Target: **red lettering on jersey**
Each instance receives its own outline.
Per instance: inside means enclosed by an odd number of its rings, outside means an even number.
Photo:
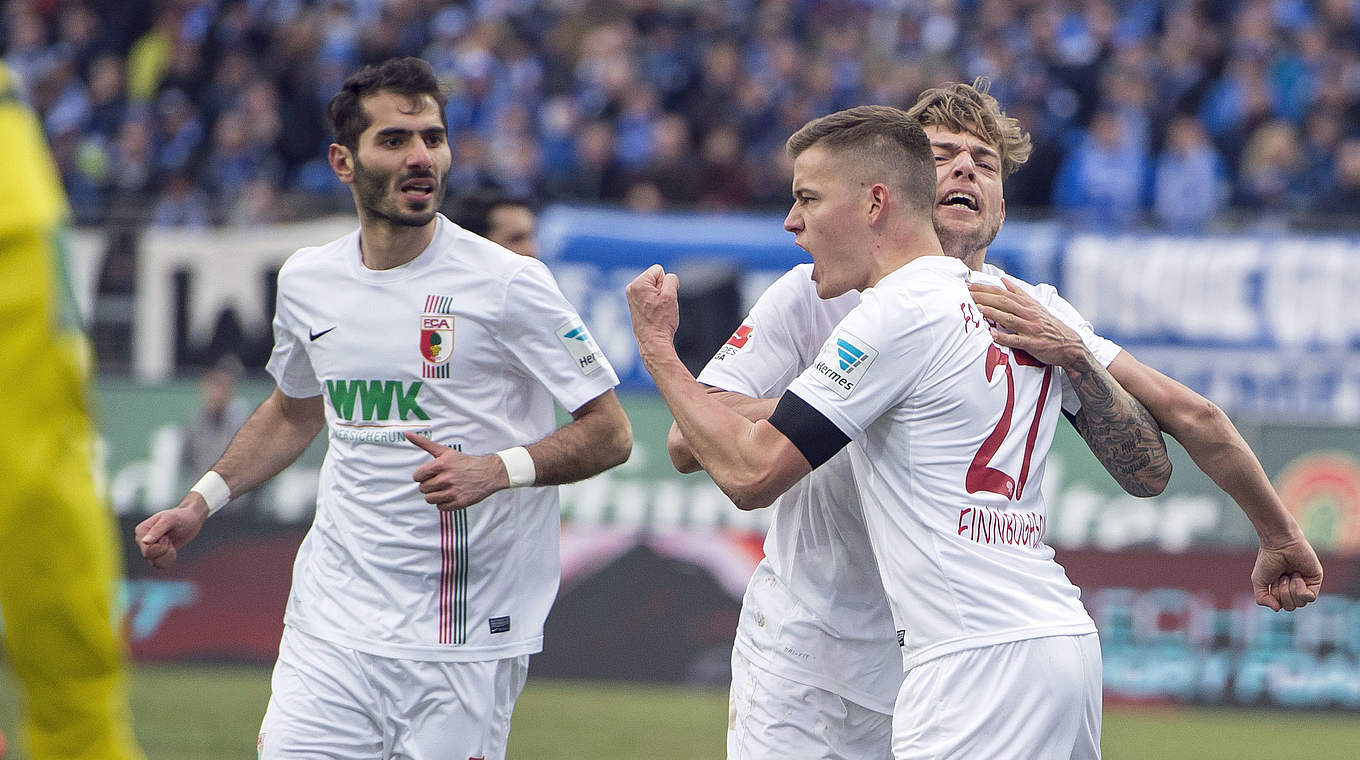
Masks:
[[[963,315],[964,327],[965,334],[972,329],[980,326],[980,320],[974,313],[974,304],[969,302],[960,303],[960,308]]]
[[[725,344],[739,349],[744,347],[753,331],[753,327],[749,325],[740,325]]]

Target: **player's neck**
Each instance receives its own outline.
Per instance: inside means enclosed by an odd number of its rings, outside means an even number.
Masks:
[[[361,218],[360,246],[363,265],[370,270],[386,270],[401,266],[415,259],[430,244],[435,232],[437,220],[431,220],[428,224],[418,227],[412,227],[393,224],[386,220],[371,218]]]
[[[985,258],[987,250],[985,247],[974,251],[967,252],[961,257],[968,269],[975,271],[981,271],[985,262]]]
[[[980,271],[984,263],[987,250],[986,246],[976,249],[971,248],[968,241],[955,237],[945,237],[941,242],[945,254],[963,261],[968,268],[975,271]]]
[[[917,259],[926,256],[942,256],[946,254],[932,228],[923,228],[917,227],[906,231],[897,237],[893,245],[883,248],[881,255],[875,257],[875,267],[870,279],[870,286],[877,284],[883,277]]]

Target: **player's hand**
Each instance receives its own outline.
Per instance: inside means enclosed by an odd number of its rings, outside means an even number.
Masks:
[[[658,348],[673,349],[674,335],[679,323],[678,302],[678,277],[672,273],[666,273],[660,265],[653,265],[633,280],[625,289],[635,336],[644,360],[650,351]]]
[[[432,459],[414,470],[413,477],[427,502],[445,511],[463,509],[473,505],[495,492],[509,487],[509,477],[502,460],[496,455],[472,456],[413,432],[405,432],[406,439],[431,455]]]
[[[177,561],[177,551],[197,535],[208,515],[208,505],[202,496],[196,492],[191,492],[174,508],[160,511],[137,525],[134,532],[137,545],[143,557],[156,569],[170,568]]]
[[[1069,326],[1054,316],[1041,304],[1009,279],[1004,279],[1005,289],[979,283],[968,284],[970,291],[983,316],[994,325],[991,331],[994,342],[1000,345],[1024,351],[1043,363],[1061,367],[1079,369],[1088,356],[1087,350],[1079,335]]]
[[[1263,543],[1260,547],[1252,575],[1252,584],[1257,604],[1278,611],[1283,610],[1292,611],[1316,600],[1320,592],[1323,578],[1323,569],[1311,545],[1302,536],[1278,547],[1270,547]]]

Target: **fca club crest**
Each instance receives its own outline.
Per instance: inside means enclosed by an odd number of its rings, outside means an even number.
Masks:
[[[424,360],[432,364],[441,364],[447,361],[452,355],[454,344],[454,317],[448,314],[426,313],[420,316],[420,349]]]

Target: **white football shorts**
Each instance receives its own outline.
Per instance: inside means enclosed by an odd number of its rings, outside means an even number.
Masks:
[[[257,740],[259,760],[369,760],[395,758],[409,760],[504,760],[513,706],[526,682],[529,656],[474,662],[436,662],[379,657],[325,641],[286,626],[271,682],[272,692]]]
[[[961,651],[924,662],[907,673],[895,707],[893,738],[894,757],[898,760],[985,758],[997,760],[1099,760],[1102,710],[1102,663],[1098,635],[1092,634],[1044,637]]]
[[[729,698],[729,720],[727,736],[727,760],[891,760],[892,717],[866,708],[829,691],[797,682],[769,672],[751,663],[735,648],[732,657],[732,682]]]

